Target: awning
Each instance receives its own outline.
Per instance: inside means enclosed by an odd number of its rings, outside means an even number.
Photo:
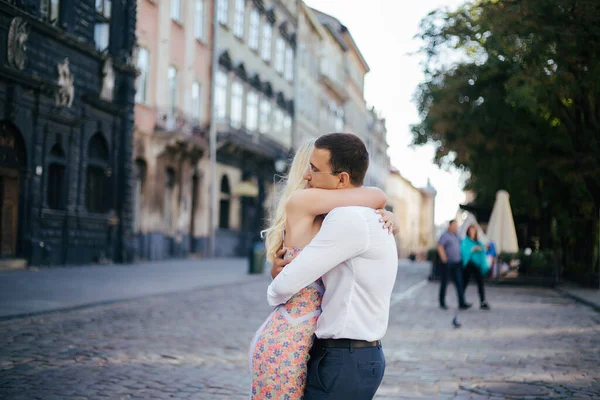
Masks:
[[[234,196],[245,197],[257,197],[259,193],[259,189],[257,185],[249,181],[243,181],[237,185],[233,188],[232,193]]]

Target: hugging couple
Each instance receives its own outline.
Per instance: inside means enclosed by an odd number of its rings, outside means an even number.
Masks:
[[[250,366],[252,377],[251,399],[296,399],[313,400],[318,399],[365,400],[373,398],[383,378],[385,363],[381,340],[387,330],[391,295],[396,277],[398,262],[395,240],[392,235],[394,215],[383,210],[387,199],[381,189],[362,187],[369,162],[369,156],[363,140],[352,134],[333,133],[305,143],[295,155],[270,227],[266,231],[266,243],[269,260],[273,262],[271,274],[274,279],[268,288],[268,303],[276,308],[255,334],[250,349]]]

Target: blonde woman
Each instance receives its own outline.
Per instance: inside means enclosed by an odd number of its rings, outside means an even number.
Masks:
[[[252,377],[251,399],[301,399],[304,394],[309,353],[313,343],[317,320],[321,312],[320,306],[324,290],[322,280],[320,279],[298,292],[284,304],[276,307],[256,333],[253,339],[250,351],[250,366]],[[363,206],[379,209],[384,208],[386,201],[385,193],[376,188],[360,188],[333,190],[307,188],[306,173],[319,174],[309,162],[316,141],[312,140],[302,145],[294,158],[270,226],[266,231],[267,258],[272,262],[282,248],[286,250],[285,258],[293,258],[313,239],[320,229],[325,214],[338,207],[351,206]],[[383,216],[384,229],[390,227],[393,214],[389,213]]]

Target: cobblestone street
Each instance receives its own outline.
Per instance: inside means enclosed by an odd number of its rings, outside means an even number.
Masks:
[[[261,279],[144,298],[78,310],[0,322],[0,399],[246,399],[250,385],[247,354],[250,339],[269,312],[265,292],[269,278]],[[462,329],[452,329],[451,322],[453,312],[437,309],[437,283],[423,283],[428,271],[424,264],[403,264],[399,271],[389,329],[384,341],[387,363],[386,375],[376,399],[420,398],[425,399],[575,398],[580,399],[600,398],[600,314],[551,290],[534,288],[488,286],[487,291],[492,310],[488,312],[478,310],[475,287],[470,287],[467,297],[474,309],[461,313]],[[454,292],[449,289],[448,304],[453,306]],[[510,382],[531,383],[519,386]],[[514,393],[512,397],[500,393]]]

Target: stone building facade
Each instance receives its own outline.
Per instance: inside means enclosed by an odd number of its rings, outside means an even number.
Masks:
[[[302,4],[299,20],[299,67],[297,104],[298,111],[296,115],[299,141],[317,137],[322,134],[332,132],[350,132],[359,136],[365,143],[370,154],[370,166],[365,181],[366,185],[385,188],[390,162],[387,153],[387,143],[385,121],[371,108],[367,108],[364,96],[364,79],[370,69],[347,27],[333,17]]]
[[[259,231],[265,227],[276,174],[285,172],[283,168],[276,169],[291,154],[294,135],[294,88],[299,0],[215,0],[218,29],[217,43],[218,67],[212,78],[216,80],[214,96],[217,134],[217,159],[218,163],[217,182],[219,194],[216,241],[216,256],[247,256],[254,241],[259,240]]]
[[[391,165],[390,158],[387,153],[388,148],[386,120],[380,116],[372,106],[367,112],[367,125],[368,133],[366,141],[370,156],[370,163],[365,180],[365,184],[369,186],[373,186],[385,189],[387,182]]]
[[[425,188],[417,188],[408,180],[401,175],[399,171],[392,169],[387,179],[385,191],[388,195],[388,206],[398,217],[400,230],[397,239],[398,253],[400,257],[406,258],[411,254],[424,255],[427,250],[434,246],[436,237],[434,218],[434,214],[436,191],[429,183]]]
[[[132,255],[130,243],[132,220],[131,187],[131,161],[135,68],[131,61],[135,39],[136,5],[134,0],[115,1],[37,0],[2,1],[0,7],[0,108],[0,256],[4,266],[70,264],[129,261]]]
[[[152,260],[206,253],[207,245],[209,212],[208,147],[208,132],[210,120],[212,40],[213,1],[205,0],[180,0],[162,1],[138,0],[137,51],[136,63],[138,70],[135,116],[134,167],[135,174],[133,199],[135,213],[136,253],[138,258]]]

